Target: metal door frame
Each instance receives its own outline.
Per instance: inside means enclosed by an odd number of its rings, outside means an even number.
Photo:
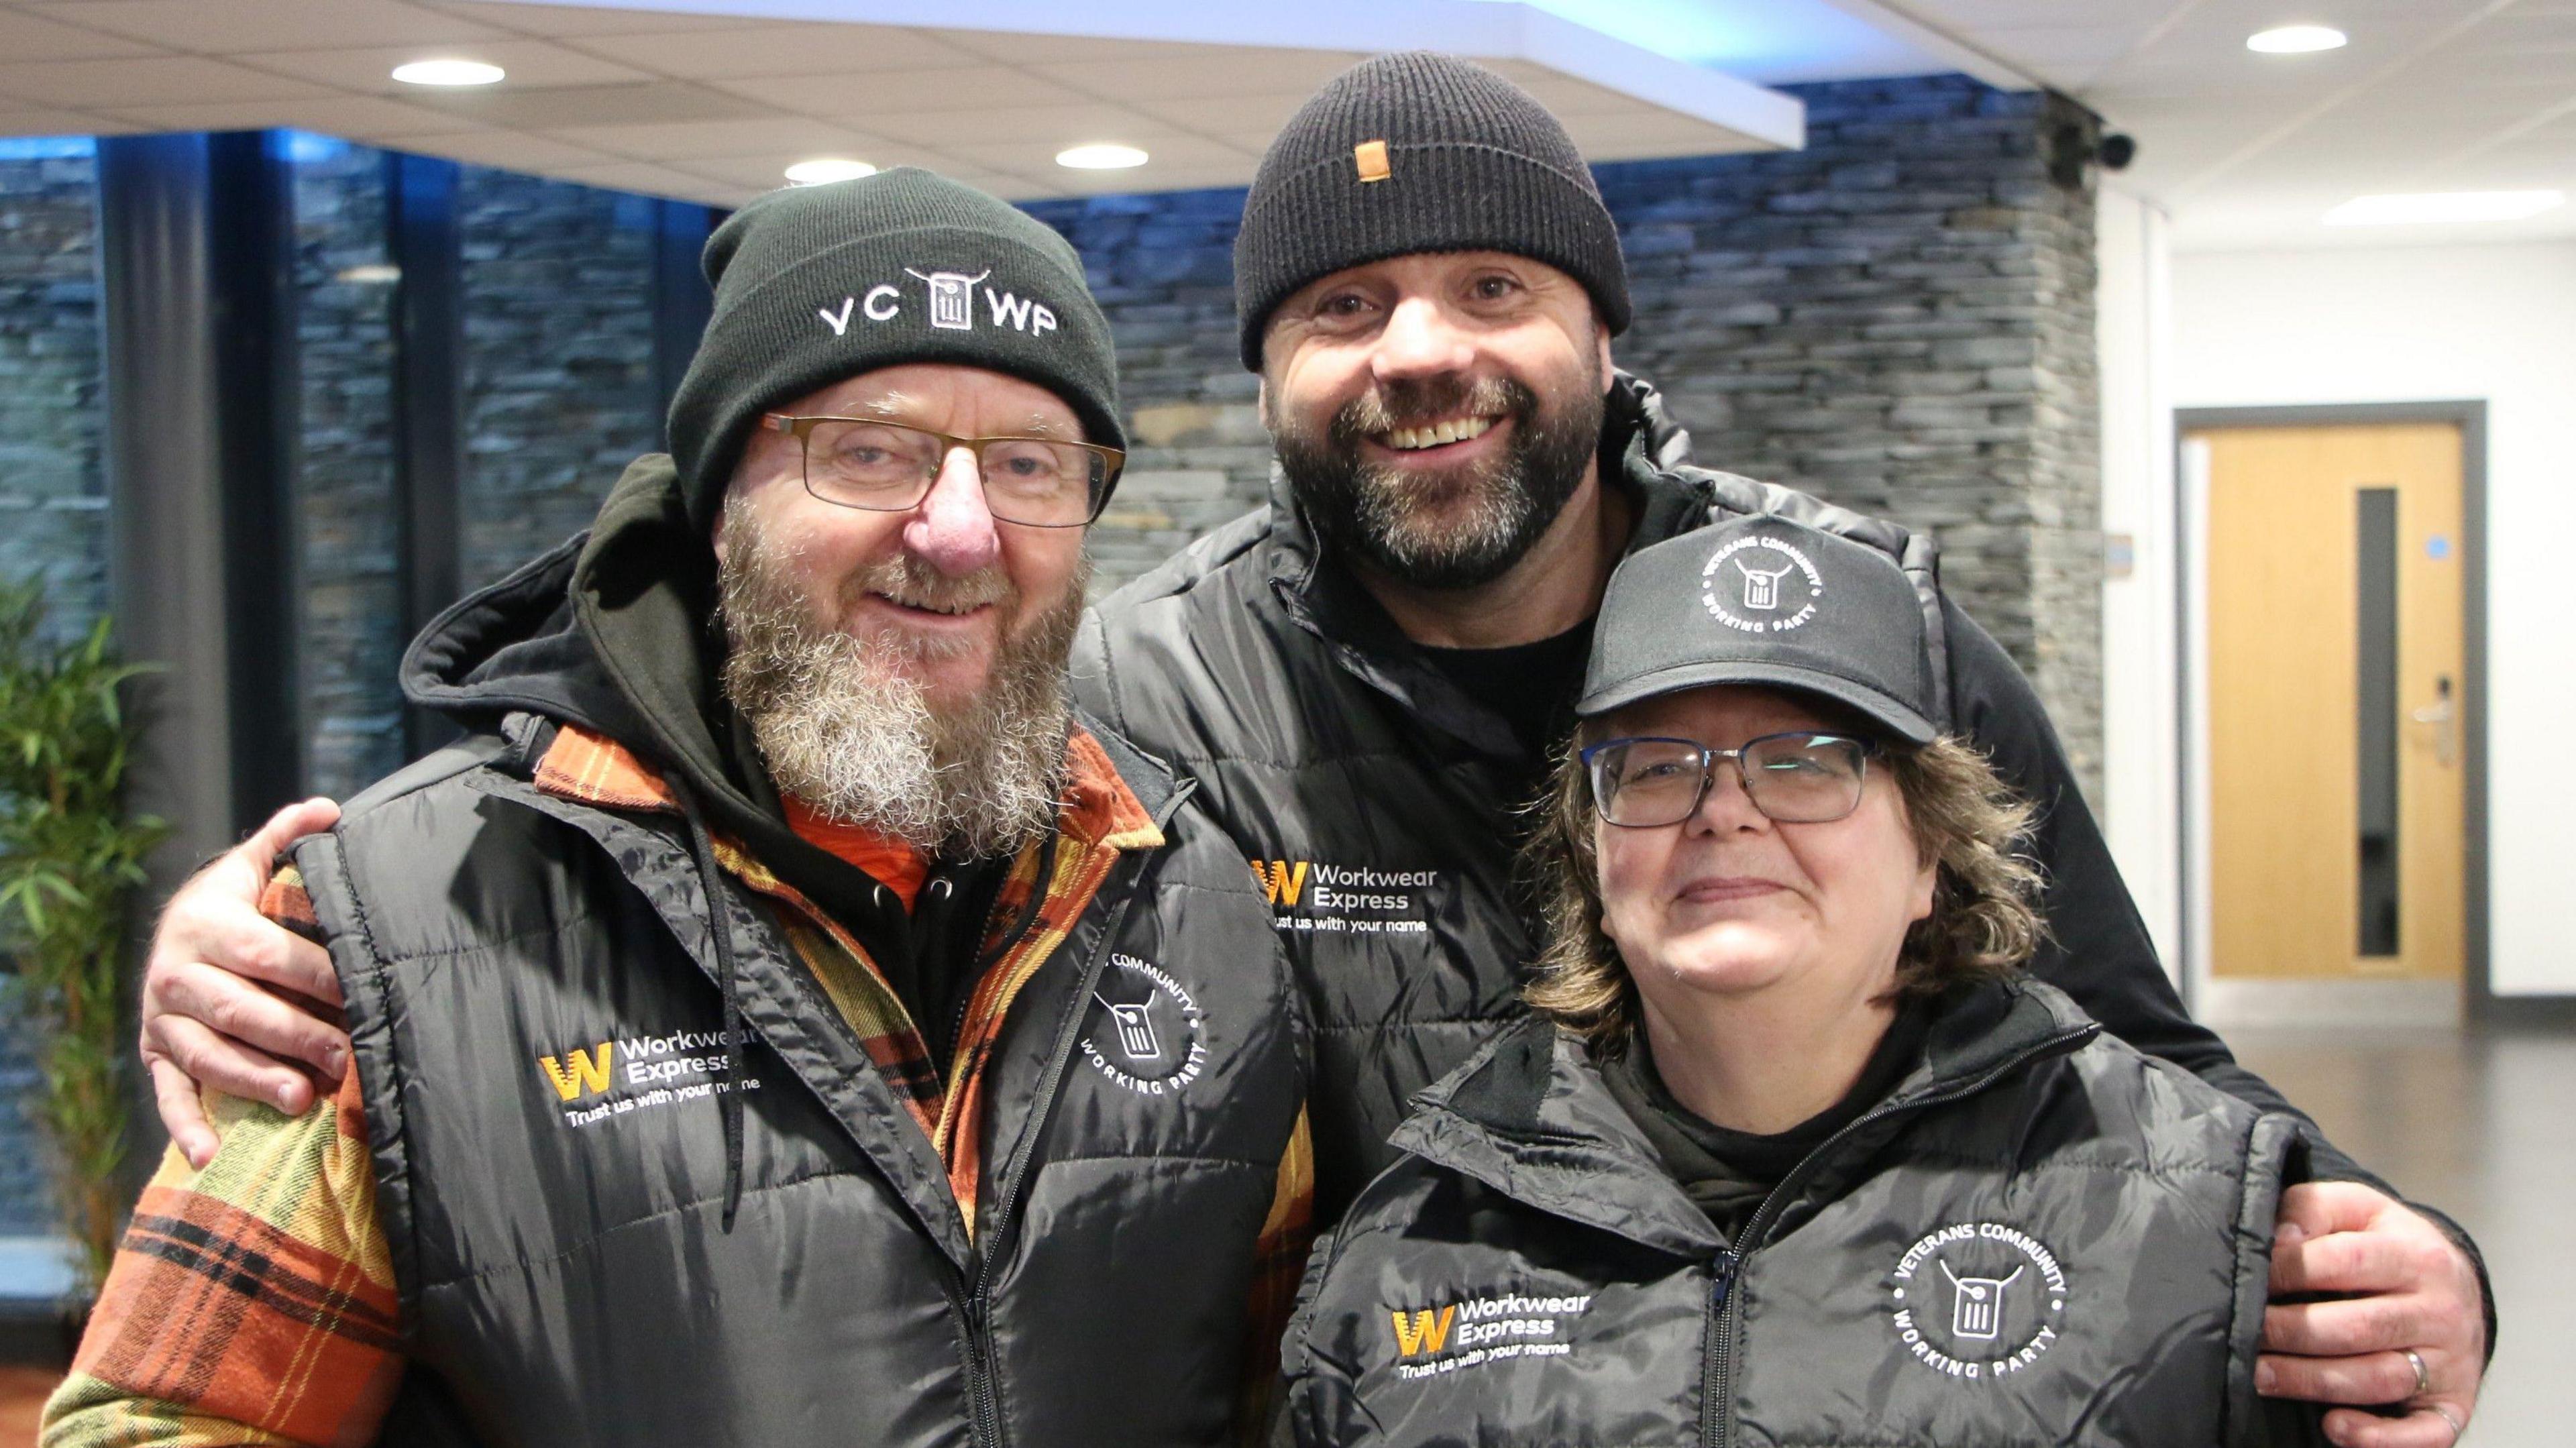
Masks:
[[[2205,591],[2191,586],[2206,545],[2208,518],[2198,515],[2183,470],[2183,445],[2189,433],[2212,429],[2445,423],[2459,426],[2462,442],[2463,681],[2461,694],[2464,776],[2464,1009],[2475,1020],[2576,1006],[2576,997],[2497,997],[2492,990],[2489,950],[2488,770],[2487,761],[2487,402],[2481,399],[2385,403],[2178,408],[2174,414],[2176,536],[2179,541],[2176,625],[2180,682],[2175,726],[2181,779],[2180,874],[2182,976],[2188,993],[2195,993],[2208,963],[2192,958],[2202,942],[2195,926],[2207,887],[2194,831],[2193,804],[2206,781],[2207,762],[2194,746],[2192,704],[2207,681],[2195,676],[2194,616],[2206,607]]]

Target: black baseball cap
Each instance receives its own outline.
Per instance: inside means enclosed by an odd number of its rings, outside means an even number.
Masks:
[[[1938,735],[1923,601],[1897,561],[1878,549],[1783,518],[1753,514],[1641,549],[1620,565],[1607,585],[1578,712],[1585,719],[1657,696],[1710,685],[1755,685],[1806,692],[1848,707],[1906,744],[1926,744]]]

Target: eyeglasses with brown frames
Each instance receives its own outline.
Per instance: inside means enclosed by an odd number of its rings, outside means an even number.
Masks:
[[[1033,527],[1081,527],[1094,521],[1105,506],[1125,461],[1125,452],[1111,447],[1032,436],[962,437],[885,419],[769,414],[762,425],[799,439],[805,489],[820,501],[857,509],[900,512],[917,508],[929,494],[950,451],[964,447],[976,457],[988,508],[997,520]]]

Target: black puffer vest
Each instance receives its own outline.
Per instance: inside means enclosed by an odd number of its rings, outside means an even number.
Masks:
[[[343,988],[411,1368],[384,1434],[390,1442],[574,1445],[1205,1445],[1223,1440],[1240,1405],[1258,1241],[1308,1084],[1306,1021],[1241,853],[1190,801],[1188,786],[1102,729],[1090,731],[1164,843],[1125,850],[1013,1000],[984,1064],[978,1219],[969,1231],[939,1153],[778,926],[779,903],[720,870],[680,814],[597,806],[537,786],[531,774],[553,725],[521,709],[351,800],[338,827],[294,851]],[[476,700],[542,700],[569,723],[607,710],[578,642],[560,631],[567,552],[455,615],[448,705],[473,720]],[[727,955],[745,1031],[724,1030]],[[729,1177],[739,1174],[739,1211],[726,1223]]]
[[[1768,1448],[2079,1444],[2188,1448],[2309,1440],[2314,1411],[2266,1405],[2251,1389],[2275,1208],[2296,1124],[2252,1109],[2105,1036],[2054,989],[2027,980],[1975,990],[1936,1019],[1919,1066],[1892,1094],[1797,1166],[1730,1243],[1670,1176],[1579,1046],[1539,1020],[1516,1027],[1427,1093],[1396,1139],[1408,1155],[1370,1187],[1314,1259],[1285,1351],[1292,1429],[1304,1448],[1429,1448],[1433,1445],[1757,1445]]]

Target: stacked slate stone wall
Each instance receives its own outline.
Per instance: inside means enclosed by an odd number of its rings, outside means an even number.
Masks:
[[[85,635],[107,604],[105,492],[101,459],[99,290],[95,259],[95,164],[86,141],[20,143],[0,155],[0,579],[42,581],[53,639],[64,642]],[[41,1080],[11,997],[0,987],[0,1236],[47,1232],[55,1218],[49,1161],[33,1111]]]
[[[1808,105],[1809,143],[1802,152],[1608,164],[1595,169],[1627,249],[1636,322],[1613,347],[1620,364],[1657,382],[1695,438],[1698,461],[1807,490],[1936,531],[1945,546],[1947,585],[2032,674],[2090,788],[2099,778],[2100,680],[2097,387],[2093,347],[2094,258],[2091,187],[2060,187],[2048,177],[2048,135],[2092,120],[2069,102],[1946,76],[1791,87]],[[1127,481],[1095,536],[1096,591],[1133,576],[1192,535],[1265,497],[1268,460],[1250,378],[1235,359],[1229,257],[1243,192],[1220,190],[1035,203],[1029,208],[1077,244],[1117,335],[1136,448]]]
[[[395,678],[404,639],[393,479],[395,280],[388,269],[383,151],[325,142],[296,148],[294,186],[301,424],[296,484],[303,613],[299,643],[309,790],[342,799],[403,763],[402,706]]]
[[[108,548],[101,443],[100,291],[96,273],[95,161],[85,140],[26,147],[24,155],[0,158],[0,579],[42,579],[54,630],[63,639],[83,634],[106,605]]]
[[[654,203],[648,198],[486,168],[465,167],[460,179],[465,350],[464,407],[465,455],[461,542],[464,585],[478,588],[586,528],[628,461],[659,448],[661,404],[653,354]]]

